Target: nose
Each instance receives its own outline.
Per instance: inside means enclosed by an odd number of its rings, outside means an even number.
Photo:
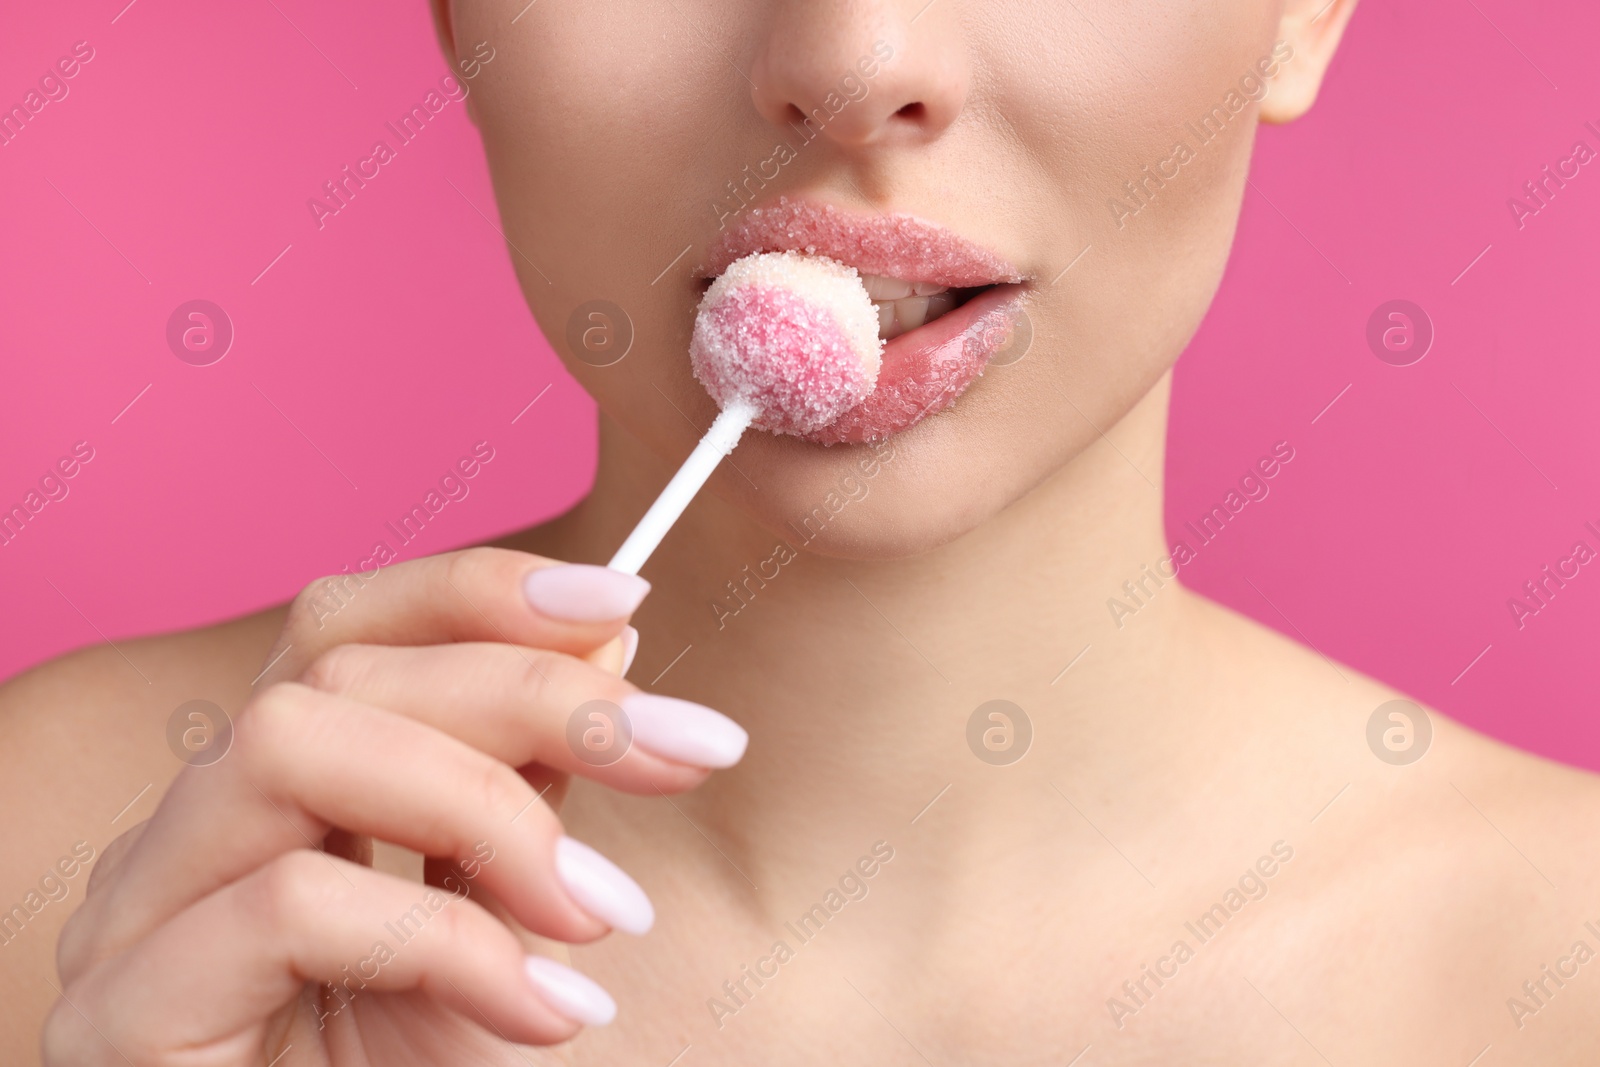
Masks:
[[[914,144],[932,141],[951,125],[964,107],[972,77],[967,49],[956,19],[945,14],[938,1],[916,0],[774,0],[750,74],[754,104],[761,115],[775,125],[800,132],[808,141],[819,135],[846,149],[889,144]]]

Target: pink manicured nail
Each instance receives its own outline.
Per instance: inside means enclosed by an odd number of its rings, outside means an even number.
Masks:
[[[615,1002],[607,992],[590,978],[553,960],[540,956],[527,956],[525,960],[525,972],[539,994],[551,1008],[567,1018],[587,1026],[606,1025],[614,1019],[616,1012]]]
[[[623,644],[623,652],[624,658],[620,674],[625,677],[633,662],[638,649],[639,633],[635,627],[628,625],[623,628],[621,636]]]
[[[641,936],[651,928],[654,918],[653,906],[640,886],[622,870],[592,847],[562,835],[556,844],[556,864],[558,875],[570,895],[589,914],[614,928]]]
[[[648,693],[634,693],[624,698],[620,705],[628,717],[634,743],[644,750],[662,758],[706,768],[726,768],[738,762],[744,753],[748,740],[748,733],[730,718],[702,705],[674,698]]]
[[[642,578],[595,565],[561,564],[539,569],[529,574],[524,582],[525,597],[536,610],[551,618],[575,622],[599,622],[628,616],[636,609],[650,589],[650,584]]]

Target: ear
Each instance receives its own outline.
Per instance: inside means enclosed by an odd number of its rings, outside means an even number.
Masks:
[[[1290,49],[1290,58],[1283,62],[1280,74],[1261,103],[1259,113],[1261,122],[1280,124],[1294,121],[1310,109],[1358,0],[1285,0],[1278,33],[1279,49]]]
[[[457,55],[454,43],[450,7],[450,0],[429,0],[437,35],[446,58],[453,68]]]
[[[451,0],[429,0],[437,36],[443,53],[451,72],[459,78],[458,67],[459,59],[454,40],[454,31],[451,8]],[[465,100],[466,111],[469,119],[475,126],[479,124],[475,96],[469,93]]]

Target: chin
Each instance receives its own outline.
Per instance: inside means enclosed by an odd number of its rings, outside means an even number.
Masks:
[[[732,457],[740,470],[724,465],[707,489],[797,553],[847,560],[886,561],[930,553],[980,527],[1054,473],[1088,441],[1045,441],[989,409],[1004,407],[1003,393],[988,397],[980,387],[960,404],[897,434],[871,443],[823,445],[790,437],[750,434]]]

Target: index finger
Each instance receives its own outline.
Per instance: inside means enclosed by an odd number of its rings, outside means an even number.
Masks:
[[[564,563],[504,548],[476,547],[382,567],[372,572],[345,573],[313,581],[293,600],[283,629],[257,685],[295,677],[326,649],[343,644],[432,645],[467,641],[495,641],[585,656],[618,636],[650,587],[646,580],[600,566]]]

